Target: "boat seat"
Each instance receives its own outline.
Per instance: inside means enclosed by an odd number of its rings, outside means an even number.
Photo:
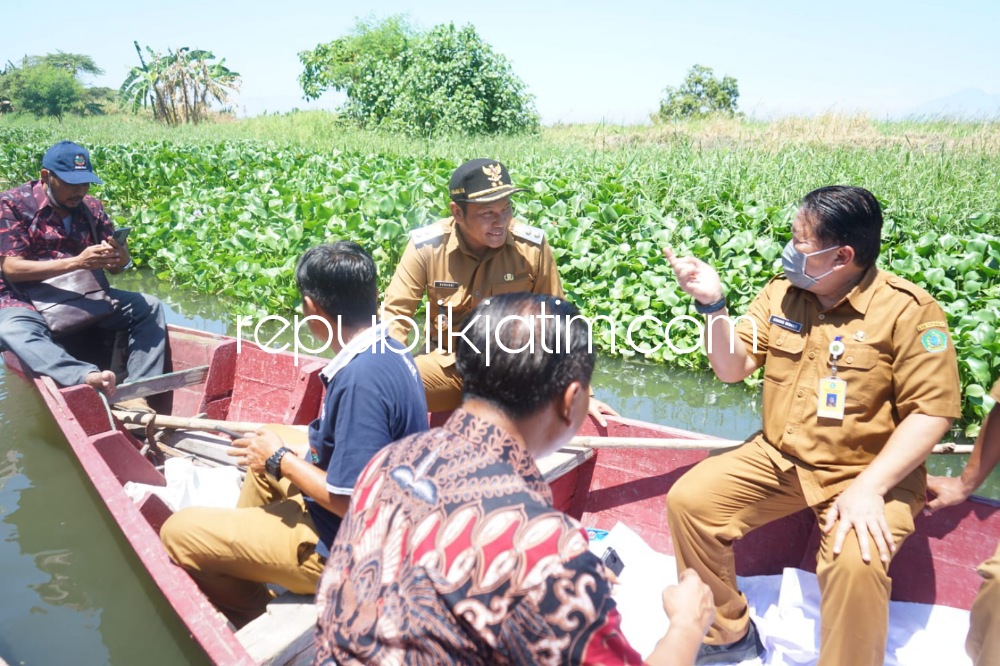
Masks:
[[[182,452],[193,455],[197,459],[203,462],[208,461],[215,464],[231,466],[236,464],[236,459],[227,453],[231,441],[230,437],[202,431],[181,430],[167,429],[162,436],[162,444]]]
[[[284,591],[269,603],[266,612],[236,632],[236,636],[256,664],[285,664],[292,666],[312,664],[315,650],[313,645],[317,613],[313,595],[299,595]]]
[[[137,398],[143,398],[204,383],[208,375],[209,365],[202,365],[178,371],[158,375],[139,380],[118,384],[115,397],[116,403]]]
[[[536,463],[544,478],[547,482],[551,483],[584,464],[594,456],[593,448],[578,446],[565,446],[543,457],[537,459]]]

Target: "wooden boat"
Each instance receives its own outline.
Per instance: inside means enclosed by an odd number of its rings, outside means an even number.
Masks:
[[[310,662],[314,611],[307,598],[279,598],[262,618],[235,633],[184,571],[170,563],[157,532],[171,510],[152,494],[137,504],[122,489],[127,481],[164,486],[164,475],[146,456],[144,446],[108,409],[101,397],[87,385],[60,389],[46,377],[32,378],[97,492],[143,564],[193,638],[214,664],[277,664]],[[323,390],[318,375],[326,360],[266,351],[246,341],[177,327],[169,327],[169,374],[159,384],[173,390],[149,399],[161,414],[241,422],[306,424],[319,412]],[[552,486],[557,506],[590,527],[609,529],[622,521],[658,551],[673,553],[671,537],[665,521],[664,496],[675,480],[707,454],[703,449],[673,450],[662,448],[605,448],[597,447],[568,447],[539,463]],[[907,540],[892,564],[894,599],[969,608],[980,581],[974,569],[993,552],[1000,530],[1000,503],[975,497],[961,505],[918,518],[916,533]],[[736,544],[740,575],[778,574],[787,566],[814,571],[818,532],[812,513],[806,510],[760,529]],[[717,440],[696,433],[625,419],[611,421],[606,429],[587,421],[580,433],[608,440],[615,438],[670,439],[708,447]],[[24,374],[17,357],[4,353],[8,368]],[[441,422],[445,415],[434,414],[431,425]]]

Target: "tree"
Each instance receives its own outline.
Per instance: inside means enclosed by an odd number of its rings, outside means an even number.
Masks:
[[[346,91],[349,99],[354,88],[361,80],[365,74],[380,63],[393,61],[407,49],[410,42],[419,33],[401,16],[394,16],[380,21],[370,18],[357,21],[348,36],[317,46],[313,51],[303,51],[298,55],[305,69],[298,79],[306,100],[318,99],[327,89]]]
[[[37,116],[53,116],[61,120],[65,114],[78,108],[84,88],[68,69],[47,65],[32,65],[21,69],[14,78],[10,89],[11,97],[17,107],[24,111],[33,113]]]
[[[678,87],[668,87],[664,90],[665,96],[661,101],[659,111],[653,115],[653,121],[662,121],[680,118],[697,117],[718,113],[733,116],[737,111],[737,102],[739,95],[737,80],[729,75],[720,80],[716,78],[711,68],[696,64],[690,70],[683,84]]]
[[[299,54],[305,69],[299,80],[307,99],[314,99],[330,88],[345,92],[348,98],[341,110],[343,115],[363,127],[376,127],[426,136],[438,133],[497,134],[537,130],[539,119],[525,85],[513,72],[509,62],[480,38],[472,25],[457,29],[453,24],[440,25],[425,33],[419,33],[398,16],[380,21],[358,21],[350,35]]]
[[[183,47],[175,51],[169,50],[165,56],[146,48],[149,62],[144,58],[138,43],[134,42],[141,66],[132,68],[119,90],[120,99],[135,113],[148,105],[153,111],[154,119],[170,124],[197,123],[207,117],[212,101],[227,105],[230,94],[239,91],[240,81],[239,74],[228,69],[224,59],[214,63],[215,56],[212,52]]]
[[[107,101],[100,88],[86,88],[78,79],[82,74],[99,75],[103,73],[90,56],[61,52],[40,56],[24,56],[20,68],[9,61],[0,75],[0,96],[10,101],[11,107],[40,116],[53,116],[61,119],[66,113],[95,114],[103,113],[103,103]]]

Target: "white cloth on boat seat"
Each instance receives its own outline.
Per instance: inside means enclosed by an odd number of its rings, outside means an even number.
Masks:
[[[815,664],[818,658],[819,626],[819,589],[815,574],[787,567],[782,575],[739,577],[739,583],[749,602],[751,615],[767,650],[764,661],[757,659],[741,663],[746,665],[791,666]],[[655,551],[627,526],[618,523],[602,541],[591,542],[591,550],[600,557],[608,546],[614,547],[625,565],[614,593],[622,618],[622,632],[639,653],[645,656],[650,653],[669,625],[661,605],[661,591],[667,585],[676,583],[676,565],[673,557]],[[965,652],[964,643],[969,624],[969,611],[942,606],[891,601],[885,666],[966,666],[971,663]]]
[[[177,457],[166,460],[164,466],[165,486],[156,486],[131,482],[125,482],[124,487],[125,493],[137,504],[148,494],[156,494],[175,512],[190,506],[197,506],[221,508],[235,508],[240,495],[241,477],[239,469],[234,466],[208,467],[195,466],[190,458]]]

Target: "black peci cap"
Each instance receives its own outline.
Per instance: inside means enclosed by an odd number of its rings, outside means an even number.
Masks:
[[[498,161],[485,159],[475,159],[466,162],[456,169],[452,175],[449,185],[449,193],[452,200],[456,202],[477,203],[492,202],[507,197],[516,192],[528,191],[523,188],[517,188],[512,185],[510,177],[505,166]]]

